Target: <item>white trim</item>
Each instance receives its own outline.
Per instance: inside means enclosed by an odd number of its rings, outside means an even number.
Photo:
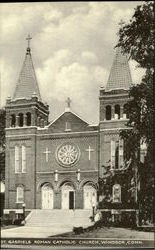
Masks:
[[[95,127],[100,125],[98,124],[100,123],[96,124],[89,124],[88,127],[92,127],[95,126]]]
[[[122,121],[127,121],[130,119],[126,118],[127,119],[123,118],[118,119],[112,118],[111,120],[107,120],[105,119],[100,121],[99,123],[104,123],[102,122],[108,123],[112,122],[113,123],[117,121],[118,124],[119,121],[124,122]]]
[[[23,209],[19,208],[20,209],[13,209],[9,208],[11,209],[5,209],[3,210],[4,214],[9,214],[10,211],[14,211],[16,213],[23,213]],[[31,212],[33,210],[38,210],[36,209],[25,209],[25,211],[30,211]]]
[[[134,128],[110,128],[106,129],[100,129],[100,131],[110,131],[113,130],[111,131],[116,130],[121,130],[132,129]]]
[[[120,88],[109,89],[107,90],[106,86],[105,88],[105,92],[113,91],[118,90],[124,90],[129,91],[130,88],[127,88],[129,89],[118,87]]]
[[[35,173],[40,174],[54,174],[55,172],[56,171],[51,171],[47,172],[43,171],[38,171]],[[58,171],[59,174],[63,173],[74,172],[72,173],[77,173],[77,170],[68,170],[64,171]],[[82,173],[87,172],[100,172],[97,170],[80,170],[80,173],[84,172]]]
[[[11,130],[15,130],[18,129],[16,130],[23,129],[35,128],[39,128],[36,126],[21,126],[23,127],[15,126],[17,127],[13,127],[5,128],[6,131]]]

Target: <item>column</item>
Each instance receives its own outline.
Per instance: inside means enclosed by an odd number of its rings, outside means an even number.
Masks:
[[[124,117],[124,109],[122,104],[120,107],[120,119],[123,119]]]
[[[20,116],[16,115],[16,126],[19,127],[19,117]]]
[[[84,203],[83,198],[83,191],[81,190],[76,190],[75,193],[75,209],[83,209],[84,206],[83,201]]]
[[[23,126],[27,126],[27,115],[25,113],[23,119],[24,119],[23,124]]]
[[[56,190],[58,191],[54,191],[54,209],[61,209],[61,191],[59,190],[60,191]]]
[[[115,108],[112,104],[111,109],[111,119],[114,120],[115,118]]]
[[[38,115],[37,120],[37,126],[40,127],[40,117]]]
[[[36,125],[35,122],[35,116],[32,112],[31,115],[31,126],[35,126]]]

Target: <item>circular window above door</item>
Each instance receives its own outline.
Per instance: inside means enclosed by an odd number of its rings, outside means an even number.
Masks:
[[[72,143],[65,143],[61,145],[60,145],[57,150],[56,153],[56,157],[59,164],[65,167],[70,167],[74,165],[79,159],[80,155],[80,151],[77,145],[76,145]]]

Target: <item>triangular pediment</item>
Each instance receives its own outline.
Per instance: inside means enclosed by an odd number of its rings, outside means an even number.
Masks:
[[[51,129],[52,131],[50,132],[56,133],[73,132],[77,132],[88,131],[92,130],[92,126],[91,128],[88,123],[81,118],[73,112],[72,111],[68,111],[61,114],[57,119],[50,123],[48,127],[50,131]]]

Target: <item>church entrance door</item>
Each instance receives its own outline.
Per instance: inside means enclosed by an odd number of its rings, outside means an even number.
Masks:
[[[62,188],[62,206],[61,204],[62,209],[74,209],[75,205],[75,191],[73,187],[69,184],[68,185],[67,183],[63,185]]]
[[[96,190],[92,185],[88,184],[86,184],[83,189],[84,193],[84,209],[92,209],[94,205],[95,208],[97,201],[97,194]]]
[[[42,209],[53,209],[53,190],[51,186],[49,185],[51,184],[45,184],[44,186],[43,184],[42,191]]]

